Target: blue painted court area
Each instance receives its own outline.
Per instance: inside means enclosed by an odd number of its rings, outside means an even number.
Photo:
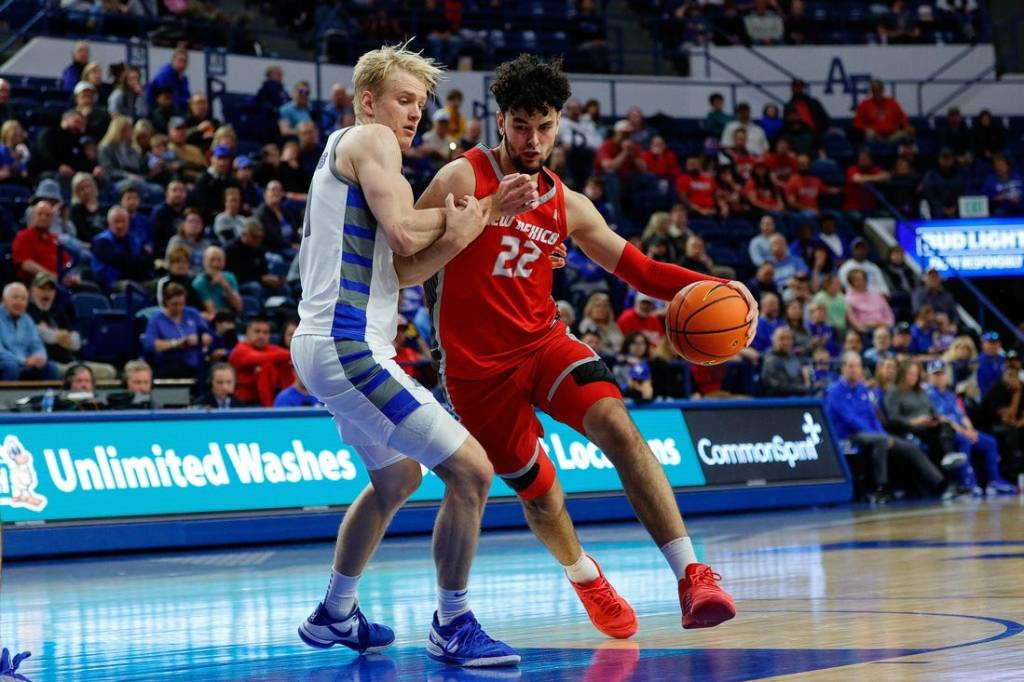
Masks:
[[[1016,500],[938,506],[899,506],[884,510],[830,509],[696,518],[689,524],[700,554],[721,574],[740,607],[737,619],[712,630],[683,631],[673,578],[658,551],[636,524],[583,527],[581,539],[640,617],[640,632],[630,641],[607,640],[594,630],[557,565],[527,531],[485,533],[470,586],[473,609],[490,633],[518,647],[524,658],[521,667],[475,671],[447,668],[429,660],[422,649],[434,604],[434,578],[428,537],[387,539],[360,583],[360,601],[370,617],[395,627],[397,644],[383,655],[359,657],[344,649],[312,650],[300,643],[295,630],[323,595],[333,546],[326,543],[7,564],[0,602],[0,645],[34,653],[18,670],[31,680],[346,680],[371,681],[514,680],[609,682],[668,680],[742,680],[811,675],[817,680],[874,676],[878,679],[1024,679],[1024,579],[1024,562],[1016,552],[1024,541],[1021,504]]]

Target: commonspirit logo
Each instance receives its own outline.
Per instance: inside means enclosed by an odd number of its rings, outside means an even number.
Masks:
[[[786,463],[791,468],[795,468],[800,461],[814,461],[819,459],[817,447],[822,441],[821,435],[823,428],[809,412],[804,412],[801,429],[807,438],[800,440],[787,440],[777,434],[762,442],[716,443],[705,437],[698,440],[697,445],[698,456],[705,465],[715,466],[779,463]]]

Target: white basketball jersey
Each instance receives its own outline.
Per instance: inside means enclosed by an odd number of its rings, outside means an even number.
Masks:
[[[295,335],[317,335],[365,342],[375,356],[394,357],[393,341],[397,331],[399,284],[393,261],[393,252],[370,210],[360,186],[337,173],[335,151],[341,138],[351,127],[331,133],[314,173],[307,199],[302,239],[298,257],[302,296],[299,306],[300,323]]]

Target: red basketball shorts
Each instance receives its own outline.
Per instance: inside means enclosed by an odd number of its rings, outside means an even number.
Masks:
[[[623,399],[610,370],[591,349],[573,336],[554,334],[550,341],[515,367],[501,373],[477,380],[446,377],[446,386],[451,403],[461,422],[483,446],[497,473],[524,498],[529,499],[545,492],[550,486],[537,478],[553,478],[553,470],[539,445],[539,438],[545,433],[534,409],[539,408],[554,418],[584,434],[583,419],[590,407],[603,398]]]

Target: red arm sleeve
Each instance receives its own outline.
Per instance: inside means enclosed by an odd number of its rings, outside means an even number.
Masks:
[[[661,300],[670,301],[680,289],[695,282],[707,280],[723,283],[727,281],[719,278],[703,274],[671,264],[658,262],[648,258],[633,245],[627,243],[613,274],[643,293]]]

